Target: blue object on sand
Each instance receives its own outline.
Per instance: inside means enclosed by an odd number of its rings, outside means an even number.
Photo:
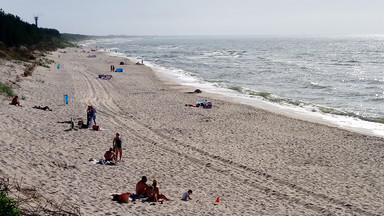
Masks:
[[[65,104],[68,104],[69,102],[68,95],[64,95]]]
[[[57,67],[57,69],[60,69],[60,64],[58,64]]]
[[[117,68],[115,72],[123,72],[123,69],[121,68]]]

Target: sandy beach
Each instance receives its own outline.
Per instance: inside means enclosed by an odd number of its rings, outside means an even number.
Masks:
[[[365,135],[329,126],[287,117],[273,112],[231,102],[218,95],[206,93],[192,94],[193,87],[181,86],[161,78],[149,68],[119,57],[113,57],[101,52],[87,53],[77,48],[68,48],[65,53],[54,52],[46,57],[55,61],[49,68],[38,67],[30,77],[24,77],[13,90],[26,100],[20,100],[23,107],[9,106],[10,98],[1,95],[0,112],[0,177],[22,180],[22,185],[36,189],[45,196],[58,202],[64,201],[78,205],[82,215],[384,215],[384,138]],[[111,193],[134,192],[136,183],[145,175],[151,183],[153,179],[158,180],[160,191],[173,201],[152,205],[139,201],[123,204],[111,201]],[[123,159],[115,166],[93,164],[88,158],[100,159],[111,145],[116,132],[120,132],[123,143]],[[70,125],[63,122],[78,118],[86,119],[87,105],[93,105],[97,111],[97,122],[102,131],[95,131],[87,129],[69,130]],[[5,83],[22,73],[21,69],[4,62],[0,67],[1,81]],[[184,106],[202,98],[210,99],[214,105],[210,110]],[[189,189],[193,190],[192,200],[185,202],[179,199]],[[110,64],[123,69],[122,73],[110,72]],[[53,111],[33,109],[34,105],[49,106]],[[103,80],[98,78],[99,74],[113,75],[113,80]],[[69,103],[65,105],[63,95],[69,95]],[[128,64],[120,67],[121,60]],[[219,196],[221,201],[214,205]],[[96,58],[88,58],[93,53]]]

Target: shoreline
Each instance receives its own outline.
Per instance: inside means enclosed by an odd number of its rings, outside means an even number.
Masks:
[[[47,56],[62,66],[59,70],[53,64],[50,70],[39,67],[31,77],[23,78],[18,94],[26,97],[21,108],[8,105],[8,100],[2,100],[0,114],[1,147],[0,152],[2,156],[1,175],[18,179],[22,177],[24,184],[44,192],[48,197],[58,201],[65,200],[79,205],[83,215],[129,214],[134,215],[165,215],[169,214],[216,215],[277,215],[281,214],[296,215],[352,214],[363,215],[379,215],[384,213],[383,205],[384,172],[382,168],[383,138],[365,135],[306,121],[295,119],[242,104],[229,102],[209,93],[193,94],[185,93],[194,89],[160,79],[152,69],[129,62],[123,67],[124,73],[109,73],[109,66],[127,58],[113,57],[101,52],[93,53],[98,57],[90,58],[78,49],[70,48],[64,53],[55,52]],[[174,200],[153,206],[146,203],[117,204],[109,199],[112,193],[133,192],[136,184],[144,174],[150,180],[157,179],[161,193]],[[123,142],[123,161],[116,166],[95,165],[89,162],[88,158],[100,158],[111,145],[115,132],[120,132]],[[72,118],[85,117],[87,105],[93,105],[97,111],[97,121],[103,131],[82,130],[66,131],[70,125],[57,123]],[[199,98],[212,98],[213,104],[211,109],[192,108],[183,106]],[[193,190],[192,201],[180,202],[181,195],[189,189]],[[35,105],[47,105],[52,108],[53,112],[31,109]],[[113,80],[97,79],[98,74],[112,74]],[[69,94],[69,104],[64,105],[63,94]],[[213,205],[217,197],[221,197],[219,205]]]
[[[177,80],[176,75],[162,71],[152,64],[151,63],[148,67],[155,71],[157,77],[165,82],[169,82],[178,85],[183,86],[187,89],[195,88],[196,89],[202,89],[204,92],[212,94],[213,97],[235,103],[237,103],[251,106],[255,108],[260,109],[278,114],[284,115],[288,117],[325,125],[338,128],[365,135],[374,136],[384,138],[384,124],[375,122],[367,121],[347,116],[341,116],[327,113],[323,113],[320,111],[310,111],[306,108],[300,107],[294,107],[266,101],[260,98],[253,98],[248,95],[243,95],[239,94],[234,91],[226,89],[224,91],[220,89],[210,89],[195,85],[196,83],[184,84]],[[135,58],[127,56],[123,53],[116,53],[108,51],[101,51],[111,56],[124,58],[135,63]]]

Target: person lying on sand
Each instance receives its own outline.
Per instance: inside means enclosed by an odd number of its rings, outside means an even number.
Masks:
[[[198,107],[203,108],[202,106],[198,106],[191,104],[185,104],[185,106],[192,107],[193,107],[200,108]]]
[[[51,109],[47,106],[42,107],[40,106],[34,106],[33,108],[37,109],[41,109],[45,111],[46,110],[52,111],[52,109]]]
[[[11,105],[19,106],[22,107],[22,106],[19,101],[18,98],[18,96],[15,96],[12,100],[10,104]]]

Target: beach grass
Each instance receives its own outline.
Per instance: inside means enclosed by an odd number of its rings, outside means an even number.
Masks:
[[[10,89],[12,88],[6,85],[1,82],[0,83],[0,93],[6,94],[7,95],[11,97],[14,96],[14,93],[12,89]]]

